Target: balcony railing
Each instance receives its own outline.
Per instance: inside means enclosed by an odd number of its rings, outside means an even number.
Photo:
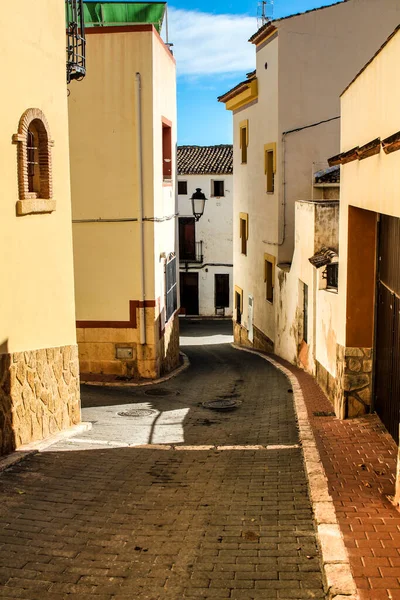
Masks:
[[[85,76],[86,72],[86,58],[85,51],[86,41],[85,37],[84,16],[83,0],[65,0],[66,12],[66,26],[67,42],[66,55],[67,83],[74,79],[79,80]]]
[[[180,262],[203,263],[203,243],[204,242],[200,241],[195,243],[194,252],[180,252]]]

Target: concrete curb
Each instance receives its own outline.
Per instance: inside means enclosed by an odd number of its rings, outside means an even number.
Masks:
[[[186,354],[180,352],[183,362],[179,367],[170,373],[162,377],[157,379],[134,383],[132,382],[108,382],[86,381],[81,381],[81,385],[87,385],[99,387],[125,387],[129,388],[140,387],[158,384],[169,380],[179,375],[190,366],[190,362]]]
[[[358,600],[357,589],[351,571],[348,555],[337,519],[332,497],[329,495],[328,482],[310,424],[302,390],[297,378],[291,371],[273,359],[257,351],[232,344],[233,348],[260,356],[284,374],[288,379],[293,390],[293,395],[298,424],[300,441],[303,449],[304,463],[308,481],[309,492],[316,525],[318,542],[320,547],[327,600]]]
[[[0,459],[0,473],[24,460],[30,456],[42,451],[52,445],[62,440],[64,440],[89,430],[92,428],[92,423],[88,422],[82,422],[77,425],[71,427],[45,439],[25,445],[21,446],[16,450],[10,454]]]

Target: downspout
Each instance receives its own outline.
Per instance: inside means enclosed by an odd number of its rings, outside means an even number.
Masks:
[[[282,143],[282,201],[282,226],[281,241],[275,242],[267,240],[263,240],[263,243],[275,246],[281,246],[284,244],[286,236],[286,215],[287,195],[286,190],[287,186],[286,167],[286,137],[290,134],[296,133],[308,129],[336,120],[340,119],[340,115],[332,118],[327,119],[308,125],[283,132],[281,141]]]
[[[137,125],[137,157],[138,179],[138,193],[139,205],[138,210],[139,232],[140,262],[140,295],[139,318],[139,338],[141,346],[146,344],[146,326],[145,303],[145,256],[144,233],[144,222],[143,215],[144,211],[143,186],[142,134],[141,82],[141,76],[138,71],[135,76],[135,94]]]

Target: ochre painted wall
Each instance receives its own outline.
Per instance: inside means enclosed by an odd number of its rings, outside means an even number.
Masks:
[[[7,353],[68,345],[76,343],[75,324],[71,222],[65,42],[65,3],[52,0],[18,0],[18,2],[4,3],[0,25],[0,53],[2,57],[2,81],[0,134],[1,177],[0,232],[2,255],[0,274],[2,290],[0,304],[0,353]],[[53,194],[57,209],[50,214],[36,214],[16,217],[16,206],[18,195],[17,168],[17,146],[12,144],[12,135],[17,132],[20,117],[28,108],[37,108],[43,111],[49,123],[51,138],[55,141],[52,153]]]
[[[364,210],[364,219],[376,219],[375,213],[400,217],[400,151],[386,155],[382,149],[379,154],[363,160],[357,160],[341,166],[341,186],[339,291],[340,313],[338,340],[343,346],[351,346],[352,338],[346,339],[350,332],[346,323],[345,315],[352,311],[348,304],[350,291],[346,288],[353,285],[351,274],[347,271],[349,262],[355,259],[357,255],[348,256],[351,250],[352,242],[350,238],[351,228],[350,217],[352,206]],[[362,146],[378,137],[384,139],[400,130],[400,81],[392,75],[397,71],[400,54],[400,35],[397,34],[363,72],[342,96],[341,150],[346,151],[356,146]],[[362,236],[359,240],[361,247],[365,245],[364,236],[369,234],[361,229]]]

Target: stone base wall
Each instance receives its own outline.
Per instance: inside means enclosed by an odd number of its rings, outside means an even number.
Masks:
[[[344,347],[338,344],[336,351],[336,378],[331,375],[320,363],[316,362],[316,377],[319,384],[333,404],[337,417],[343,419],[361,416],[370,412],[372,397],[372,369],[373,361],[371,348],[356,348]]]
[[[160,368],[160,374],[164,375],[170,372],[179,366],[179,318],[177,312],[169,321],[166,325],[160,339],[159,346]]]
[[[337,384],[335,400],[335,413],[342,418],[348,418],[361,416],[370,412],[372,396],[372,371],[373,361],[371,348],[353,348],[337,345]]]
[[[335,404],[337,385],[336,378],[327,371],[323,365],[322,366],[317,360],[315,363],[316,371],[315,375],[317,382],[326,395],[333,405]]]
[[[267,352],[274,352],[274,343],[260,330],[257,327],[253,326],[253,342],[250,342],[248,338],[248,330],[240,324],[234,321],[234,339],[235,343],[244,346],[249,347]]]
[[[0,454],[6,454],[25,444],[40,440],[80,422],[80,411],[79,371],[77,346],[73,345],[0,355]]]
[[[162,374],[169,372],[179,364],[179,319],[177,314],[166,324],[164,330],[160,332],[160,315],[156,315],[154,308],[146,308],[146,344],[142,345],[139,341],[139,314],[137,328],[114,328],[110,327],[96,328],[85,327],[77,329],[80,368],[82,375],[87,374],[111,375],[138,379],[156,379]]]

